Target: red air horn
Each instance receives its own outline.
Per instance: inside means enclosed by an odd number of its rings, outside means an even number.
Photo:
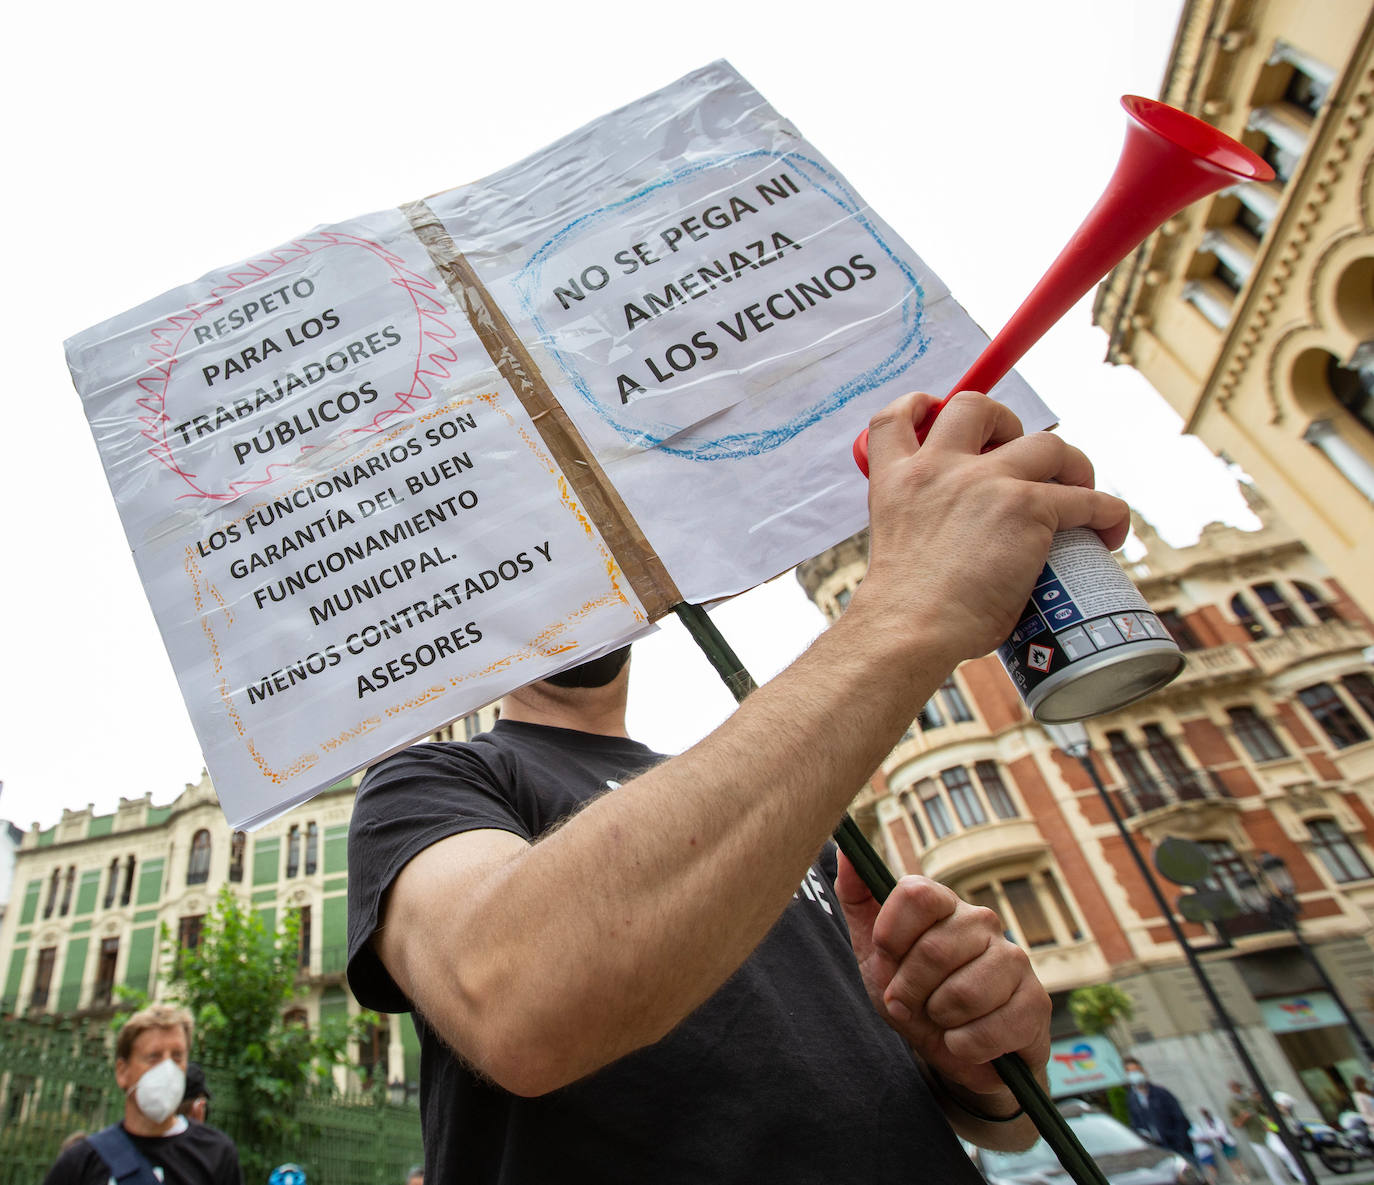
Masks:
[[[1131,119],[1118,165],[1104,192],[1053,264],[995,339],[991,341],[950,393],[966,390],[988,392],[1072,305],[1163,222],[1196,200],[1238,182],[1273,180],[1274,170],[1255,153],[1198,118],[1153,100],[1127,95],[1121,101]],[[854,458],[867,476],[867,429],[854,442]],[[949,396],[934,408],[917,431],[922,440]]]

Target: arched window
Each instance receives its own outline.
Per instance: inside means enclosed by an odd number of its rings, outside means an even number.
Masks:
[[[1252,707],[1247,705],[1228,708],[1227,713],[1231,720],[1235,734],[1253,761],[1260,762],[1276,760],[1288,756],[1287,751],[1269,723]]]
[[[1374,723],[1374,678],[1362,671],[1341,677],[1342,686],[1369,719]]]
[[[1060,941],[1051,918],[1051,909],[1057,911],[1064,926],[1064,936],[1073,940],[1081,939],[1081,931],[1067,907],[1067,902],[1052,875],[1047,871],[1041,874],[1013,877],[972,888],[962,894],[969,903],[991,909],[999,916],[1009,939],[1026,948],[1036,948],[1055,945]]]
[[[1198,842],[1207,856],[1211,869],[1211,875],[1203,884],[1209,888],[1223,891],[1244,908],[1246,899],[1245,891],[1254,881],[1253,873],[1228,840],[1203,840]]]
[[[1183,617],[1182,613],[1175,609],[1161,610],[1158,615],[1162,623],[1177,643],[1181,650],[1187,651],[1196,650],[1203,648],[1196,635]]]
[[[1004,784],[997,766],[993,761],[983,760],[975,763],[975,770],[993,811],[999,818],[1008,819],[1017,817],[1019,813],[1014,802]]]
[[[211,852],[211,839],[208,829],[201,829],[195,833],[192,839],[188,863],[186,882],[189,885],[206,883],[209,876]]]
[[[128,856],[120,899],[120,904],[126,906],[130,904],[132,898],[136,864],[135,858],[132,854]]]
[[[371,1026],[359,1039],[358,1052],[358,1068],[364,1084],[370,1086],[377,1077],[383,1085],[387,1082],[390,1026],[388,1017],[383,1016],[375,1026]]]
[[[936,698],[932,697],[919,712],[916,718],[917,723],[924,732],[942,727],[947,723]]]
[[[287,843],[286,867],[285,872],[286,878],[293,878],[298,875],[300,867],[301,843],[300,829],[298,825],[292,825],[289,829]]]
[[[62,897],[59,912],[60,916],[66,916],[69,911],[75,883],[75,865],[68,867],[65,877]]]
[[[51,917],[55,909],[61,882],[61,868],[54,868],[50,879],[48,895],[44,910],[44,918]]]
[[[1370,878],[1372,874],[1364,858],[1336,821],[1331,818],[1309,819],[1306,825],[1313,842],[1313,849],[1326,866],[1334,880],[1341,883]]]
[[[1160,789],[1141,756],[1129,738],[1121,730],[1106,733],[1111,754],[1134,801],[1137,809],[1144,812],[1163,805],[1165,801]]]
[[[965,828],[985,823],[987,819],[984,809],[975,791],[967,770],[961,765],[942,770],[940,775],[961,824]]]
[[[1150,723],[1143,726],[1148,753],[1164,776],[1167,783],[1183,798],[1200,797],[1202,792],[1193,770],[1187,765],[1174,742],[1158,723]]]
[[[922,849],[929,845],[920,813],[920,801],[913,789],[907,789],[901,793],[901,801],[905,808],[909,819],[913,826]]]
[[[1339,620],[1339,615],[1335,607],[1323,599],[1319,592],[1309,584],[1295,581],[1294,585],[1309,610],[1320,623],[1332,620]]]
[[[106,909],[112,907],[115,901],[117,892],[119,875],[119,861],[117,856],[111,860],[108,872],[107,888],[103,904]]]
[[[1336,748],[1343,748],[1369,740],[1369,734],[1334,688],[1325,682],[1298,690],[1298,698],[1321,727]]]
[[[1245,628],[1252,640],[1262,639],[1268,636],[1267,630],[1255,617],[1253,612],[1243,596],[1237,594],[1231,599],[1230,607],[1240,625]]]
[[[971,722],[974,717],[955,680],[955,676],[952,672],[942,685],[940,693],[948,716],[953,722]]]
[[[231,839],[231,848],[228,874],[230,882],[239,883],[243,881],[244,858],[246,843],[246,834],[242,831],[235,831]]]
[[[914,788],[922,803],[934,839],[941,839],[953,833],[954,826],[947,807],[935,782],[929,778],[923,778],[915,784]]]
[[[1330,357],[1327,366],[1327,379],[1333,396],[1355,419],[1368,432],[1374,435],[1374,366],[1365,365],[1352,369],[1342,366],[1335,357]]]
[[[1252,590],[1256,595],[1274,623],[1283,631],[1300,627],[1303,623],[1277,585],[1270,581],[1253,585]]]
[[[311,966],[312,927],[311,906],[303,905],[299,909],[298,954],[298,968],[305,970]]]

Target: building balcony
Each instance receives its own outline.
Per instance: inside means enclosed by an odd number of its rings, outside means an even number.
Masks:
[[[1146,813],[1181,803],[1230,798],[1230,794],[1224,783],[1212,770],[1197,770],[1188,775],[1161,782],[1138,780],[1128,787],[1116,789],[1114,793],[1123,814],[1127,816]]]
[[[1212,924],[1219,938],[1228,943],[1233,940],[1261,934],[1268,935],[1284,930],[1268,912],[1254,910],[1243,907],[1236,915]]]
[[[1044,851],[1047,845],[1033,819],[996,820],[959,831],[932,844],[921,854],[922,873],[934,879],[947,881],[978,869],[1038,854]]]
[[[903,766],[936,751],[964,743],[986,741],[989,736],[989,728],[978,720],[946,722],[923,729],[915,721],[884,760],[882,768],[889,777]]]
[[[1264,675],[1273,676],[1307,659],[1323,657],[1334,653],[1362,650],[1374,641],[1369,631],[1363,627],[1339,620],[1332,620],[1320,624],[1289,629],[1279,636],[1257,640],[1250,645],[1250,652]]]
[[[347,945],[329,945],[322,948],[318,965],[301,967],[299,973],[301,977],[312,982],[328,984],[342,982],[346,973],[347,961]]]
[[[1182,674],[1169,685],[1168,691],[1195,690],[1246,678],[1257,673],[1259,668],[1243,646],[1235,644],[1225,644],[1204,649],[1187,651],[1185,655],[1187,664]]]
[[[1048,991],[1052,993],[1071,990],[1084,985],[1111,981],[1113,970],[1095,939],[1088,937],[1081,940],[1059,945],[1037,947],[1028,952],[1037,976]]]
[[[1152,842],[1158,842],[1167,835],[1176,834],[1186,836],[1206,834],[1209,828],[1225,825],[1228,817],[1239,811],[1239,805],[1231,795],[1220,775],[1210,770],[1199,770],[1167,781],[1147,781],[1138,779],[1130,785],[1110,787],[1108,791],[1118,810],[1131,826]]]

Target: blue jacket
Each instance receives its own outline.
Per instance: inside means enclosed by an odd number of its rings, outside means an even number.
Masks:
[[[1163,1087],[1150,1083],[1146,1087],[1146,1098],[1143,1104],[1134,1086],[1126,1086],[1130,1125],[1147,1138],[1188,1158],[1192,1158],[1192,1143],[1189,1135],[1190,1123],[1176,1097]]]

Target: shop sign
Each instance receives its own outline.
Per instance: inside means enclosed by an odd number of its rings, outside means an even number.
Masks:
[[[1276,1033],[1289,1033],[1345,1024],[1345,1019],[1330,993],[1317,991],[1259,1001],[1267,1029]]]
[[[1052,1044],[1048,1070],[1049,1088],[1052,1097],[1096,1091],[1123,1084],[1125,1079],[1121,1056],[1109,1038],[1100,1036],[1079,1036],[1056,1041]]]

